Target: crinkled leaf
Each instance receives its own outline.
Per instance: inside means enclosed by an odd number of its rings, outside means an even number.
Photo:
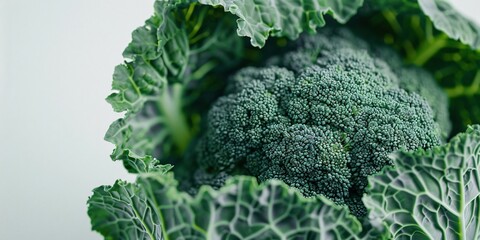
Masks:
[[[116,67],[113,77],[112,87],[116,92],[107,97],[107,101],[112,105],[115,111],[119,112],[123,111],[136,112],[140,110],[146,102],[160,94],[168,82],[180,81],[186,67],[188,55],[188,41],[185,29],[177,27],[173,20],[173,16],[166,4],[165,12],[161,15],[155,15],[146,21],[145,25],[136,29],[132,34],[132,41],[125,50],[123,56],[128,59],[125,63]]]
[[[112,186],[105,186],[99,187],[93,190],[93,195],[88,201],[89,206],[88,210],[88,214],[91,220],[92,228],[100,233],[107,239],[140,240],[147,239],[152,240],[163,239],[161,227],[161,217],[156,210],[156,206],[151,205],[151,203],[147,198],[146,194],[135,184],[127,183],[119,180]]]
[[[112,160],[121,160],[126,168],[131,173],[136,173],[156,171],[156,169],[160,163],[157,159],[166,151],[168,152],[172,145],[168,140],[168,132],[163,130],[163,122],[162,117],[158,112],[158,110],[153,102],[149,102],[143,106],[142,110],[134,114],[128,114],[124,119],[119,119],[111,124],[104,139],[116,145],[111,155]]]
[[[133,62],[127,62],[116,67],[113,78],[112,88],[119,91],[107,97],[107,101],[111,104],[115,111],[119,112],[127,110],[134,112],[139,111],[148,100],[153,98],[156,93],[157,95],[159,90],[166,85],[166,79],[163,72],[165,72],[163,62],[156,60],[147,62],[140,58]]]
[[[123,56],[132,60],[139,56],[143,57],[145,59],[150,60],[158,58],[160,54],[159,50],[160,46],[159,44],[159,40],[157,36],[157,30],[161,21],[165,25],[167,24],[157,17],[155,16],[145,22],[144,26],[139,27],[132,32],[132,39],[123,53]]]
[[[163,233],[161,228],[162,216],[158,209],[158,204],[149,199],[149,193],[143,188],[137,184],[126,182],[118,179],[113,186],[102,186],[93,190],[93,194],[88,200],[88,214],[91,220],[92,229],[99,232],[107,239],[121,239],[128,240],[147,239],[154,240],[163,239]],[[164,175],[173,167],[169,165],[163,165],[157,168],[157,172],[148,174]],[[173,186],[173,184],[165,182],[167,180],[172,181],[172,178],[164,178],[164,185],[162,185],[165,190],[166,186]]]
[[[95,189],[94,194],[89,201],[89,214],[92,219],[93,229],[100,232],[106,237],[111,237],[115,239],[150,239],[151,236],[161,239],[160,228],[168,239],[357,239],[361,229],[361,225],[355,217],[349,214],[347,209],[336,205],[323,197],[307,199],[281,182],[274,180],[258,185],[255,178],[240,176],[231,179],[218,191],[206,186],[193,198],[175,188],[177,184],[171,174],[164,175],[158,174],[144,174],[139,177],[138,184],[126,184],[118,181],[113,187],[102,187]]]
[[[185,5],[180,1],[157,1],[155,7],[155,15],[143,26],[134,31],[132,41],[124,52],[124,57],[131,60],[117,67],[114,76],[114,88],[120,91],[111,95],[107,99],[117,111],[127,111],[126,116],[112,123],[105,136],[106,141],[114,143],[116,147],[111,156],[113,160],[122,160],[128,171],[133,173],[153,171],[157,165],[175,157],[187,147],[190,136],[189,121],[196,116],[192,113],[184,112],[184,109],[199,102],[198,89],[208,92],[199,82],[213,77],[211,73],[217,65],[226,71],[239,62],[243,47],[241,39],[232,36],[235,32],[233,16],[229,18],[219,9],[215,9],[210,6]],[[210,17],[215,23],[205,20]]]
[[[354,239],[361,230],[361,226],[355,218],[349,214],[346,208],[337,206],[324,198],[306,199],[279,181],[272,181],[258,186],[255,179],[251,177],[235,177],[227,182],[220,190],[215,191],[208,187],[201,189],[198,195],[189,203],[193,222],[182,224],[182,219],[174,217],[179,215],[165,215],[165,219],[172,219],[165,224],[172,239],[189,238],[191,233],[197,228],[196,233],[204,232],[204,239],[346,239]],[[178,225],[193,228],[188,231],[175,229]]]
[[[475,49],[480,49],[480,27],[475,23],[464,16],[452,7],[447,1],[443,0],[417,0],[421,8],[426,15],[429,16],[435,27],[440,30],[447,34],[450,38],[454,39],[459,40],[463,43],[468,45]]]
[[[330,13],[339,22],[344,23],[352,16],[356,13],[357,9],[363,4],[363,0],[311,0],[305,1],[277,0],[273,1],[255,0],[199,0],[200,3],[215,6],[222,6],[227,11],[237,16],[237,20],[238,28],[237,32],[239,36],[245,36],[249,37],[252,45],[256,47],[263,47],[269,35],[287,37],[291,39],[296,39],[300,33],[306,30],[313,31],[318,27],[325,25],[325,21],[323,15]]]
[[[387,224],[395,238],[421,239],[480,239],[480,232],[480,125],[471,126],[465,133],[457,135],[447,145],[436,147],[427,151],[420,150],[412,153],[402,152],[392,156],[396,167],[387,169],[369,179],[370,185],[364,198],[364,202],[370,210],[370,218],[379,219]]]

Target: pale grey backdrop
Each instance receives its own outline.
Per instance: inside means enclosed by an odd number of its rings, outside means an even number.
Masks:
[[[109,161],[109,154],[114,146],[103,141],[103,136],[109,124],[118,117],[104,100],[110,91],[111,76],[114,66],[122,61],[121,52],[129,41],[131,31],[142,23],[151,13],[153,0],[0,0],[0,239],[35,239],[44,240],[69,239],[73,240],[101,239],[99,235],[91,232],[86,210],[85,202],[93,187],[104,184],[111,184],[118,178],[133,180],[123,169],[120,164]],[[480,22],[480,3],[476,0],[458,0],[453,3],[465,13]]]

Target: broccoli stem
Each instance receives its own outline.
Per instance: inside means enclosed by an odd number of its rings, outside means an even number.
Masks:
[[[445,90],[450,98],[455,98],[465,96],[474,96],[479,91],[480,87],[480,70],[478,70],[472,82],[469,86],[465,86],[461,84],[461,83],[452,88],[449,88],[445,89]]]
[[[423,66],[429,60],[440,50],[447,45],[448,39],[447,35],[443,34],[442,34],[433,38],[422,43],[418,49],[418,51],[413,55],[408,57],[408,62],[419,66]]]
[[[383,16],[390,26],[395,33],[396,34],[401,34],[402,30],[401,24],[397,21],[397,16],[394,11],[390,11],[386,10],[388,11],[383,11],[382,14]]]
[[[170,135],[174,143],[180,152],[183,153],[186,149],[189,143],[191,138],[191,134],[190,129],[186,116],[183,111],[183,104],[182,97],[184,90],[183,85],[179,83],[175,83],[165,88],[158,105],[165,126],[171,134]]]

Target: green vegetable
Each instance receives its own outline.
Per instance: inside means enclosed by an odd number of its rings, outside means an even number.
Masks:
[[[378,218],[387,225],[396,238],[427,239],[480,239],[479,223],[480,215],[479,209],[480,205],[480,125],[475,125],[468,128],[466,132],[455,136],[448,144],[425,151],[421,150],[413,152],[401,152],[394,154],[393,159],[395,168],[387,168],[380,174],[369,179],[370,185],[368,190],[369,194],[364,197],[364,202],[370,210],[370,218]]]
[[[217,6],[222,6],[227,11],[239,17],[237,21],[238,26],[237,35],[249,37],[252,46],[263,47],[266,41],[269,36],[281,36],[293,39],[298,38],[299,34],[304,31],[315,31],[316,27],[321,27],[325,25],[324,15],[328,13],[332,15],[338,22],[345,23],[349,18],[355,14],[357,10],[362,4],[364,0],[340,0],[335,2],[325,1],[304,1],[296,1],[282,0],[275,2],[274,8],[269,1],[245,1],[239,0],[235,1],[215,0],[200,0],[199,2],[206,5]]]
[[[446,0],[420,0],[416,1],[408,0],[397,1],[379,0],[369,0],[361,13],[350,21],[355,28],[367,26],[371,29],[377,29],[368,35],[374,35],[395,48],[403,55],[404,61],[420,66],[429,71],[446,91],[450,101],[450,112],[453,134],[463,131],[468,125],[480,122],[480,110],[476,104],[480,99],[480,27],[454,10]]]
[[[169,239],[322,239],[355,239],[361,230],[361,223],[347,212],[345,208],[340,207],[322,197],[306,199],[280,181],[269,181],[259,186],[253,177],[237,177],[229,179],[224,187],[217,191],[205,186],[193,199],[188,194],[176,191],[176,182],[170,174],[165,175],[140,177],[137,184],[126,183],[118,180],[112,187],[105,186],[95,189],[94,194],[90,201],[90,214],[103,221],[94,221],[93,226],[107,238],[120,239],[159,239],[163,236]]]
[[[220,182],[226,174],[238,172],[255,176],[260,180],[280,179],[290,186],[300,189],[306,197],[321,194],[340,204],[348,204],[355,215],[360,216],[367,214],[361,202],[368,176],[391,164],[388,154],[401,148],[409,150],[426,149],[439,144],[441,140],[439,125],[434,121],[434,115],[427,101],[414,93],[408,93],[399,87],[404,84],[411,89],[417,86],[410,82],[425,80],[421,78],[410,79],[419,75],[429,80],[428,74],[417,74],[421,69],[405,69],[399,63],[396,70],[403,75],[396,76],[385,62],[369,56],[365,50],[344,48],[362,40],[352,38],[350,43],[334,44],[323,49],[321,42],[329,42],[332,32],[322,34],[306,40],[299,50],[286,54],[286,59],[278,60],[288,65],[295,64],[291,70],[274,66],[266,68],[246,68],[234,75],[227,87],[227,94],[214,103],[208,114],[206,132],[199,144],[198,163],[201,168],[196,175],[222,173],[221,178],[212,179]],[[432,80],[432,92],[441,95],[444,102],[432,103],[447,107],[446,98]]]
[[[126,61],[115,68],[112,87],[114,91],[107,99],[116,112],[125,112],[125,116],[111,124],[104,138],[116,146],[110,158],[122,161],[126,170],[139,176],[134,184],[119,180],[114,185],[97,187],[88,201],[88,213],[92,221],[92,228],[108,239],[472,239],[478,239],[478,170],[480,125],[472,125],[466,132],[449,139],[472,124],[480,122],[480,28],[455,10],[444,0],[407,0],[397,1],[375,0],[336,1],[192,0],[156,0],[154,15],[132,33],[132,41],[123,53]]]

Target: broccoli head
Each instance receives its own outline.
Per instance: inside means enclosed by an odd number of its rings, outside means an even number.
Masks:
[[[398,78],[399,87],[410,93],[416,93],[423,97],[429,104],[433,111],[435,121],[439,124],[443,141],[447,138],[452,128],[448,112],[448,98],[444,91],[439,87],[431,74],[423,69],[415,66],[404,66],[402,58],[392,49],[373,40],[367,41],[355,35],[349,30],[345,28],[325,28],[320,31],[320,34],[312,35],[306,35],[293,43],[293,50],[281,56],[272,57],[267,63],[269,65],[284,67],[297,73],[306,67],[314,65],[320,56],[329,54],[345,48],[361,50],[366,50],[371,57],[375,59],[375,64],[379,67],[386,64],[389,68],[384,68],[384,74],[393,74],[392,78]]]
[[[271,66],[260,68],[246,67],[232,77],[224,95],[214,103],[208,114],[206,130],[198,144],[196,150],[199,167],[196,175],[220,176],[199,179],[210,179],[216,187],[228,174],[246,174],[256,176],[259,180],[278,179],[298,189],[306,196],[324,195],[337,203],[349,206],[352,212],[358,216],[366,214],[361,199],[367,183],[367,177],[392,163],[388,156],[391,152],[399,149],[412,150],[420,148],[427,149],[442,142],[443,123],[437,122],[438,114],[434,113],[431,99],[421,96],[429,92],[422,92],[421,85],[412,83],[430,77],[415,69],[405,68],[392,70],[389,63],[361,48],[341,38],[343,42],[338,42],[338,48],[334,49],[329,41],[324,41],[326,47],[310,46],[312,42],[319,45],[322,41],[304,41],[308,49],[321,49],[308,52],[306,48],[300,48],[284,55],[286,62],[280,57],[270,61]],[[410,79],[404,82],[402,78]]]

